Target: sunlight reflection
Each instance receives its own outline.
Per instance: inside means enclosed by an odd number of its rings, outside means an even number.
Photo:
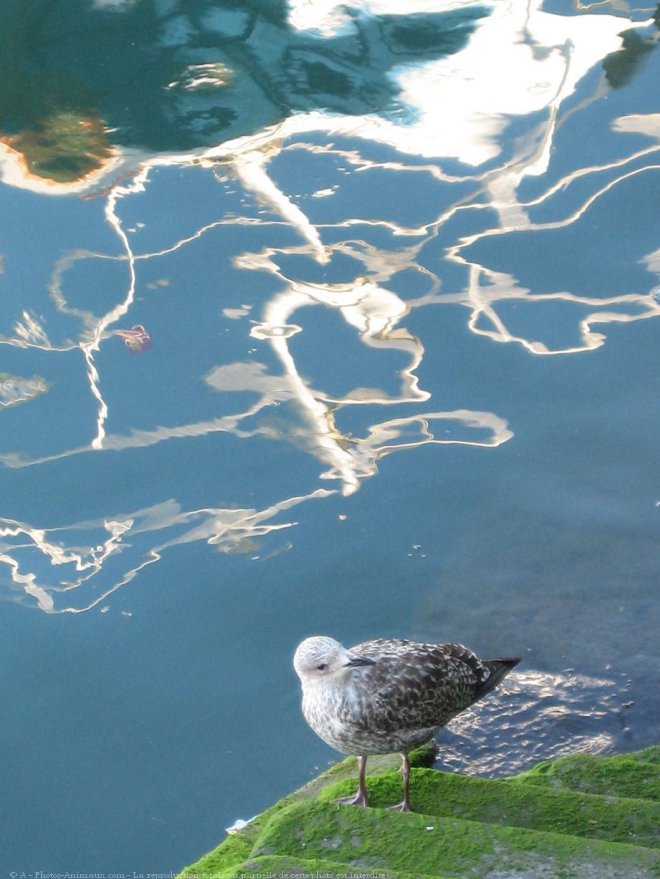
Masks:
[[[569,671],[559,674],[524,669],[511,676],[492,696],[458,716],[441,735],[438,754],[439,767],[472,774],[504,775],[511,765],[524,769],[538,762],[576,753],[602,753],[611,750],[619,740],[626,723],[628,680],[590,677]]]

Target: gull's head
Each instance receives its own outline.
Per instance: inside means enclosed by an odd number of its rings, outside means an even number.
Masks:
[[[335,639],[325,636],[316,636],[308,638],[301,642],[296,650],[293,661],[294,668],[303,685],[313,684],[319,682],[340,682],[349,676],[354,667],[373,665],[373,660],[355,655]]]

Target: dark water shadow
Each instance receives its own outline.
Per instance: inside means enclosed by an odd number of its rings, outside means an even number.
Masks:
[[[177,6],[146,3],[95,4],[81,0],[54,2],[11,0],[0,10],[0,73],[4,84],[0,98],[0,139],[23,155],[32,173],[61,182],[77,179],[102,165],[116,145],[155,151],[183,151],[253,133],[295,113],[319,110],[346,115],[379,114],[404,120],[409,112],[398,100],[399,88],[391,73],[396,66],[453,54],[465,45],[478,20],[489,13],[482,6],[443,13],[371,16],[352,11],[340,33],[328,36],[292,27],[285,2],[194,0],[185,4],[185,16]]]

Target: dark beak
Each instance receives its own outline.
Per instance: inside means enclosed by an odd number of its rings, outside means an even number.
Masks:
[[[364,657],[352,657],[345,665],[345,667],[357,667],[370,666],[375,664],[374,660]]]

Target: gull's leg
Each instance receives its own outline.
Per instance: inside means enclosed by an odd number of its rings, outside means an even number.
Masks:
[[[359,780],[358,791],[354,797],[339,798],[337,802],[341,804],[349,805],[368,806],[368,797],[365,778],[367,758],[366,756],[358,756]]]
[[[401,756],[402,757],[401,772],[403,783],[403,798],[402,802],[389,808],[392,810],[397,811],[410,811],[409,792],[409,787],[410,765],[407,753],[402,753]]]

